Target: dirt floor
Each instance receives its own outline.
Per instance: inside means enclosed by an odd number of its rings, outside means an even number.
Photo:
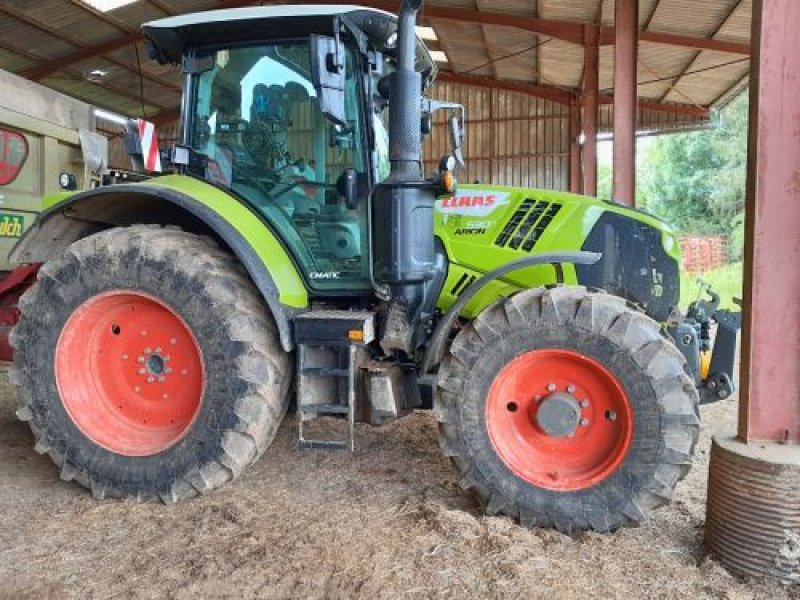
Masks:
[[[12,394],[4,371],[0,372],[0,596],[11,598],[225,597],[264,598],[440,597],[487,598],[799,598],[799,590],[734,579],[706,554],[702,544],[708,452],[711,430],[733,430],[736,404],[728,402],[703,409],[704,429],[693,472],[679,487],[676,500],[641,527],[608,535],[586,534],[575,540],[549,530],[526,531],[504,518],[483,517],[466,494],[459,489],[448,462],[439,454],[432,415],[420,412],[380,430],[360,427],[356,455],[296,450],[294,421],[289,417],[266,455],[234,484],[205,497],[174,506],[93,500],[83,488],[61,481],[49,459],[35,454],[27,426],[15,420]]]

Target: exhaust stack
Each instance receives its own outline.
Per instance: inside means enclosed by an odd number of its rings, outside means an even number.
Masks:
[[[397,52],[397,70],[391,75],[390,95],[389,152],[391,168],[390,180],[421,180],[421,103],[422,77],[415,69],[416,43],[415,24],[417,12],[422,4],[422,0],[407,0],[402,4],[399,15],[396,46]]]
[[[422,336],[417,335],[428,282],[435,276],[434,215],[435,194],[433,184],[423,180],[421,161],[421,133],[422,77],[415,69],[416,47],[415,20],[423,0],[405,0],[399,12],[396,48],[397,70],[390,75],[389,120],[389,143],[390,173],[386,180],[377,185],[373,194],[373,272],[376,285],[390,292],[390,323],[380,342],[385,350],[396,349],[413,352]]]

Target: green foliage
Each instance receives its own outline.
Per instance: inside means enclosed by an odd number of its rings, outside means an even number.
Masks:
[[[701,234],[730,233],[736,217],[743,211],[746,168],[748,94],[742,94],[713,116],[714,128],[703,131],[660,136],[649,148],[640,170],[638,200],[640,206],[668,221],[681,232]]]
[[[744,249],[744,236],[745,238],[744,225],[745,214],[743,210],[735,216],[730,223],[732,227],[728,239],[728,258],[732,261],[742,260]]]
[[[681,290],[679,306],[685,311],[690,303],[696,300],[698,296],[698,277],[711,285],[712,289],[721,296],[720,308],[739,310],[738,305],[734,304],[732,298],[742,298],[743,262],[735,262],[699,275],[681,272]]]
[[[611,166],[607,164],[599,164],[598,166],[597,197],[610,202],[612,198],[613,178],[613,171]]]

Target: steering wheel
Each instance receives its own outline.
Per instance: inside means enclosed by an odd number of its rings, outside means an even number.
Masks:
[[[287,131],[285,123],[278,121],[243,121],[246,125],[242,133],[242,142],[246,150],[254,157],[261,160],[272,158],[284,158],[287,153],[285,147],[285,135]]]

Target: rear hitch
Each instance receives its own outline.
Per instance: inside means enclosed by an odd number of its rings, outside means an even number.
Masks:
[[[741,312],[724,309],[719,309],[720,297],[707,283],[700,281],[700,295],[707,294],[709,299],[699,298],[689,306],[686,316],[682,321],[668,329],[676,345],[686,359],[688,367],[695,381],[700,397],[700,404],[708,404],[730,397],[736,389],[733,380],[738,333],[741,326]],[[712,327],[715,323],[717,328],[712,343]],[[735,303],[740,304],[740,300],[734,298]]]

